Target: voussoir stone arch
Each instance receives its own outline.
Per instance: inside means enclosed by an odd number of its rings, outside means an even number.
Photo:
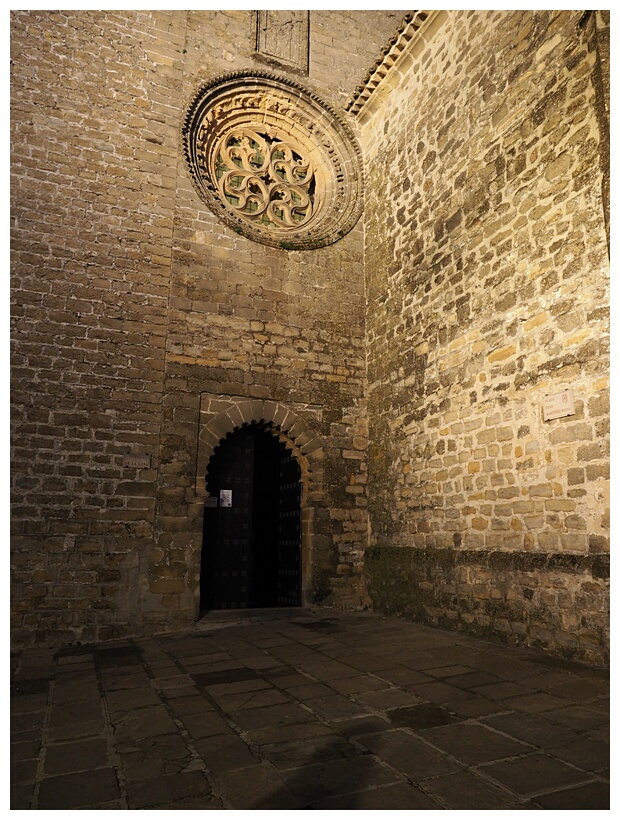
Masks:
[[[293,452],[300,466],[303,491],[302,504],[319,500],[323,495],[323,459],[324,451],[322,439],[300,413],[283,403],[267,400],[247,399],[209,394],[203,394],[201,398],[200,421],[195,491],[199,498],[207,498],[206,480],[207,468],[215,449],[227,435],[246,424],[263,423]]]

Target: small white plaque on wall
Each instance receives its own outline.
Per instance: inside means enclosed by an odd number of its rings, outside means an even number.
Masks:
[[[543,401],[543,419],[546,421],[575,414],[573,393],[570,388],[561,392],[545,395]]]
[[[127,467],[141,469],[150,469],[151,463],[151,459],[150,455],[136,455],[126,454],[123,459],[123,467]]]

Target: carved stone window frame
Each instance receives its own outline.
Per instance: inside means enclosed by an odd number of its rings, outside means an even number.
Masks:
[[[343,116],[318,96],[295,81],[268,72],[240,71],[215,78],[198,89],[189,106],[182,128],[183,149],[194,187],[200,197],[219,218],[236,232],[262,244],[292,250],[312,249],[330,245],[345,236],[356,224],[362,212],[363,179],[361,150],[353,132]],[[264,154],[274,150],[275,162],[267,162]],[[269,216],[274,207],[280,218]]]

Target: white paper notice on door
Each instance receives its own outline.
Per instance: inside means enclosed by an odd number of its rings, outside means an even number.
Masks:
[[[228,489],[221,489],[219,495],[220,507],[232,507],[232,490]]]

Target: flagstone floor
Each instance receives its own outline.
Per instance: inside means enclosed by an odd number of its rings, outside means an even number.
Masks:
[[[55,650],[30,650],[13,658],[11,713],[11,809],[572,809],[609,809],[609,674],[547,656],[369,613],[293,609],[211,614],[188,633]]]

